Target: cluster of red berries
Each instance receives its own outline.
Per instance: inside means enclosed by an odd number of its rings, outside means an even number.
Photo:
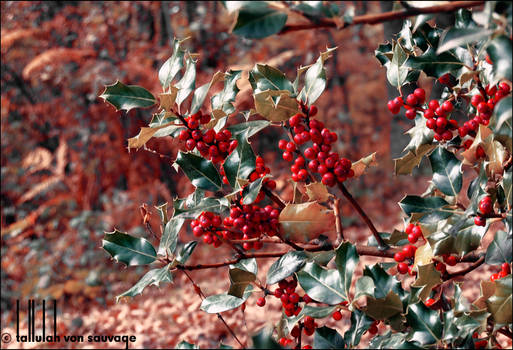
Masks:
[[[495,273],[491,275],[490,279],[492,282],[498,279],[505,277],[511,273],[511,271],[510,264],[506,262],[501,265],[501,270],[499,273]]]
[[[302,113],[296,114],[289,119],[289,124],[293,137],[293,141],[280,140],[278,146],[283,151],[283,159],[290,162],[295,161],[291,167],[292,179],[297,182],[304,181],[308,178],[308,171],[306,167],[312,172],[322,174],[322,183],[328,186],[334,186],[337,182],[344,182],[346,179],[354,176],[354,172],[351,168],[352,164],[350,160],[346,158],[341,158],[336,152],[332,151],[332,144],[337,141],[338,137],[336,133],[329,130],[321,121],[309,119],[317,114],[317,108],[313,106],[308,107],[301,103]],[[302,145],[311,140],[313,145],[304,149],[304,158],[298,148]],[[294,152],[299,156],[294,161]],[[310,160],[307,165],[305,158]]]
[[[223,225],[227,228],[233,227],[241,231],[226,230],[222,231],[223,238],[228,240],[233,239],[237,239],[248,240],[254,238],[258,238],[262,235],[275,236],[279,229],[279,223],[278,219],[280,212],[276,209],[269,205],[262,208],[257,205],[242,205],[242,198],[239,203],[234,204],[230,210],[230,215],[223,219]],[[264,244],[258,240],[253,242],[244,242],[242,247],[246,250],[253,249],[260,250]]]
[[[417,242],[419,238],[424,238],[420,226],[409,223],[405,230],[408,240],[412,244],[408,245],[405,245],[402,250],[394,254],[394,259],[398,264],[397,269],[400,274],[404,274],[409,273],[410,275],[414,275],[416,271],[413,271],[411,265],[413,262],[417,248],[414,244]]]
[[[268,174],[270,174],[270,168],[266,166],[264,160],[261,156],[256,156],[256,164],[255,169],[249,176],[249,181],[252,182],[256,181],[259,178],[263,177]],[[274,180],[267,178],[263,179],[263,185],[264,185],[271,190],[274,190],[276,187],[276,183]],[[255,202],[260,202],[264,198],[265,194],[261,191],[256,198]]]
[[[307,303],[311,302],[313,300],[307,295],[301,297],[295,292],[297,285],[296,278],[289,281],[285,280],[281,280],[278,285],[278,288],[274,291],[273,295],[281,300],[284,311],[287,317],[297,316],[302,309],[299,305],[300,301]]]
[[[293,342],[294,341],[285,337],[283,337],[279,339],[279,343],[282,347],[286,347],[287,346]],[[302,349],[312,349],[312,346],[307,344],[306,344],[302,346]]]
[[[474,221],[475,225],[480,226],[485,226],[486,224],[486,216],[492,214],[494,210],[493,209],[493,205],[492,200],[490,196],[485,196],[484,198],[480,200],[479,205],[479,210],[478,214],[474,219]]]
[[[472,96],[470,102],[477,112],[473,118],[463,124],[458,130],[460,137],[465,137],[471,131],[477,131],[479,124],[487,126],[488,125],[496,103],[504,97],[508,95],[510,91],[510,87],[506,82],[502,82],[497,86],[486,86],[485,91],[486,96],[480,93]]]
[[[236,148],[238,144],[237,140],[230,140],[232,136],[231,132],[226,129],[222,130],[217,133],[213,129],[209,129],[204,132],[200,131],[200,124],[207,124],[210,120],[210,116],[197,112],[184,119],[186,123],[187,129],[182,130],[179,135],[179,139],[185,142],[185,147],[189,152],[196,148],[204,158],[211,160],[214,163],[218,163],[224,160],[228,154],[232,152]]]
[[[200,216],[196,220],[191,221],[190,226],[192,228],[194,236],[199,237],[203,236],[203,241],[208,244],[212,244],[216,248],[220,246],[222,242],[216,232],[218,231],[222,223],[221,217],[211,212],[202,212]]]

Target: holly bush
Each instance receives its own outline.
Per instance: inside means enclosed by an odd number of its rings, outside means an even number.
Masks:
[[[258,306],[265,307],[267,298],[280,298],[283,314],[275,329],[263,329],[253,337],[253,347],[311,347],[301,335],[312,336],[314,348],[352,348],[358,346],[364,333],[371,333],[370,348],[498,348],[497,335],[512,336],[512,266],[512,188],[511,3],[487,3],[482,11],[457,10],[454,24],[443,30],[429,24],[430,15],[422,15],[406,21],[392,42],[380,45],[374,53],[398,95],[386,104],[392,115],[411,120],[410,139],[403,156],[395,160],[395,175],[410,175],[425,157],[431,166],[432,179],[422,196],[406,194],[398,204],[404,215],[404,229],[381,233],[344,184],[363,175],[376,160],[375,153],[354,162],[337,152],[337,131],[328,129],[318,117],[322,112],[314,104],[328,86],[325,63],[336,48],[328,48],[310,65],[299,67],[293,81],[278,69],[266,64],[257,64],[247,73],[255,105],[250,111],[237,111],[234,105],[243,71],[216,72],[209,83],[196,87],[196,56],[186,49],[182,41],[174,39],[172,56],[161,66],[158,77],[164,91],[157,98],[144,88],[117,83],[107,86],[101,97],[120,111],[159,105],[148,126],[127,141],[130,149],[143,149],[151,138],[172,137],[182,146],[171,164],[187,176],[196,190],[187,197],[173,200],[171,214],[167,203],[157,206],[162,226],[159,247],[154,247],[149,240],[116,230],[104,234],[103,247],[114,259],[129,266],[142,265],[154,266],[131,288],[117,297],[134,297],[151,284],[172,283],[175,274],[185,273],[201,300],[201,311],[217,314],[239,345],[244,346],[221,316],[223,312],[237,308],[244,310],[247,300],[253,297]],[[264,128],[281,129],[283,137],[276,143],[289,170],[295,198],[288,203],[281,200],[272,172],[252,146],[251,140]],[[261,2],[239,10],[234,33],[254,37],[261,28],[247,28],[258,23],[268,29],[256,37],[270,36],[283,28],[287,16]],[[340,217],[339,196],[347,200],[369,228],[368,244],[360,245],[345,239]],[[188,271],[227,267],[230,289],[222,294],[206,296]],[[497,271],[480,283],[481,295],[471,303],[463,294],[462,278],[485,263]],[[212,245],[211,250],[226,244],[234,253],[230,257],[216,255],[219,262],[193,265],[186,263],[198,244]],[[415,85],[419,78],[430,79],[433,85],[444,87],[440,99],[428,99],[425,89],[418,87],[410,94],[402,93],[406,85]],[[343,334],[322,324],[327,317],[337,320],[350,317],[350,326]],[[363,268],[363,276],[356,278],[354,272],[363,256],[379,257],[383,261]],[[263,282],[257,278],[260,259],[275,258]],[[493,240],[484,251],[482,238],[492,226]],[[184,243],[179,237],[189,231],[199,240]],[[195,346],[184,341],[176,346],[185,348]],[[149,213],[143,208],[145,225]],[[271,249],[280,245],[288,249]]]

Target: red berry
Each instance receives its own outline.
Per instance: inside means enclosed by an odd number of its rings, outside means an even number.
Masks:
[[[446,265],[442,263],[436,263],[435,265],[435,269],[443,274],[444,273],[446,272]]]
[[[474,345],[475,348],[477,349],[481,348],[485,348],[486,347],[488,343],[487,340],[479,340],[481,341],[477,341]]]
[[[398,262],[397,269],[400,274],[406,274],[408,271],[408,264],[407,264],[403,262],[399,263]]]
[[[478,146],[476,149],[475,156],[476,154],[476,158],[483,158],[487,155],[486,154],[484,150],[481,146]]]
[[[411,109],[407,110],[405,114],[406,118],[407,118],[411,120],[415,119],[416,115],[416,110],[414,109]]]
[[[292,330],[290,334],[291,334],[292,337],[297,338],[300,336],[300,330],[298,326],[296,324]]]
[[[286,140],[282,139],[280,139],[278,145],[279,149],[284,150],[285,150],[288,143]]]
[[[436,127],[436,119],[432,118],[426,121],[426,126],[430,129],[435,129]]]
[[[412,233],[412,231],[415,226],[414,224],[410,223],[409,223],[405,230],[405,233],[408,234]]]
[[[490,280],[493,282],[501,277],[499,275],[498,273],[495,273],[491,275]]]
[[[297,293],[293,293],[289,295],[289,301],[294,304],[298,303],[300,299],[298,294]]]
[[[188,124],[189,128],[193,129],[197,129],[199,126],[199,121],[195,119],[193,119],[191,118],[188,122]]]
[[[368,330],[369,333],[373,335],[378,333],[378,329],[376,325],[374,323]]]
[[[290,152],[294,152],[296,149],[296,147],[294,143],[292,142],[288,142],[286,146],[286,150]]]
[[[299,114],[296,114],[289,119],[289,123],[291,127],[293,127],[298,126],[301,122],[302,115],[298,113]]]
[[[447,263],[447,265],[451,266],[455,266],[458,262],[459,260],[456,256],[450,255],[452,256],[446,257],[448,258],[443,260]]]
[[[474,222],[476,226],[485,226],[486,224],[486,219],[480,216],[476,216],[474,219]]]
[[[341,320],[342,319],[342,315],[340,311],[336,310],[338,311],[335,311],[332,315],[333,319],[337,321]]]
[[[279,344],[284,347],[288,345],[288,339],[284,337],[283,337],[279,339]]]
[[[472,96],[471,101],[472,106],[476,107],[482,102],[484,102],[484,99],[482,95],[481,94],[477,94],[477,95]]]
[[[179,135],[179,139],[182,141],[186,141],[190,138],[190,134],[188,130],[182,130]]]
[[[450,75],[451,74],[447,73],[438,78],[438,80],[440,83],[441,84],[447,85],[450,81]]]
[[[256,304],[260,307],[261,307],[265,306],[266,302],[264,297],[260,297],[259,299],[258,297]]]
[[[423,103],[425,99],[425,90],[421,88],[417,88],[416,90],[415,88],[414,94],[417,98],[419,102],[419,103]]]
[[[493,205],[491,201],[491,197],[487,196],[480,201],[479,206],[479,210],[482,214],[486,215],[492,213],[493,211]]]
[[[447,119],[443,118],[444,117],[440,117],[436,119],[436,124],[437,128],[444,129],[447,125]]]
[[[445,101],[442,105],[442,108],[445,112],[450,113],[453,109],[454,108],[453,104],[449,101]]]
[[[406,99],[406,103],[411,106],[415,106],[419,103],[418,98],[413,94],[409,94]]]
[[[413,227],[412,232],[417,238],[421,238],[422,236],[422,231],[420,227],[420,226],[417,225]]]
[[[429,307],[430,307],[436,302],[435,299],[431,298],[428,298],[425,303],[426,306]]]
[[[303,299],[303,303],[304,302],[307,304],[313,301],[312,300],[306,293],[302,298]]]
[[[312,160],[316,158],[316,151],[311,147],[310,147],[305,150],[304,154],[306,158]]]
[[[394,254],[394,260],[397,262],[403,262],[405,260],[405,256],[403,252],[398,252]]]
[[[511,88],[510,88],[509,84],[505,82],[501,82],[499,85],[499,89],[503,91],[504,91],[505,94],[509,93]]]
[[[427,109],[426,111],[425,109],[424,116],[426,119],[430,119],[434,118],[435,115],[434,114],[433,110],[429,109]]]
[[[510,268],[510,264],[506,262],[504,263],[503,263],[501,267],[502,271],[504,271],[508,274],[509,274],[511,270]]]
[[[433,111],[437,109],[439,107],[439,103],[438,100],[431,100],[428,105],[429,109],[433,110]]]
[[[309,116],[312,117],[316,115],[318,111],[317,107],[313,105],[311,106],[310,107],[309,112]]]
[[[289,162],[293,160],[293,154],[291,152],[287,151],[285,151],[282,156],[284,160]]]
[[[325,185],[330,187],[335,185],[335,178],[334,174],[330,172],[326,172],[323,176],[322,179],[322,183]]]
[[[448,141],[450,141],[453,137],[453,135],[451,131],[447,130],[443,132],[442,136],[443,140]]]
[[[305,316],[303,320],[304,322],[305,327],[310,328],[314,328],[314,319],[310,316]]]
[[[303,346],[302,349],[312,349],[312,346],[307,344]]]
[[[502,278],[507,276],[509,274],[505,271],[500,271],[499,274],[499,278]]]
[[[412,245],[406,245],[402,250],[403,253],[406,258],[412,258],[415,256],[416,248],[417,250],[416,246]]]
[[[411,233],[410,235],[409,233],[407,238],[409,242],[413,244],[417,242],[418,241],[418,237],[415,234]]]

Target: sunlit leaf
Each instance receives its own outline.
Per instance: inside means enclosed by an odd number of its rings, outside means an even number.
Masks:
[[[134,85],[126,85],[117,80],[116,83],[106,86],[104,92],[99,97],[103,98],[107,102],[112,105],[118,110],[126,110],[127,112],[134,108],[144,108],[153,106],[157,102],[154,96],[149,91],[142,87]]]
[[[154,247],[146,239],[135,237],[116,230],[115,231],[106,233],[102,241],[102,246],[116,261],[124,263],[128,266],[143,265],[149,264],[155,261],[156,257],[156,253]]]

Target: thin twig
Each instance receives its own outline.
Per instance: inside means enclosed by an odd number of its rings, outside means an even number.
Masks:
[[[407,18],[408,17],[423,14],[446,12],[452,12],[461,8],[467,8],[482,5],[485,1],[456,1],[440,5],[422,8],[412,8],[403,10],[386,12],[378,14],[369,14],[353,17],[352,22],[343,24],[339,29],[344,29],[350,26],[361,24],[377,24],[389,21]],[[284,26],[280,32],[278,33],[279,35],[295,31],[316,29],[321,28],[337,28],[337,23],[330,19],[321,19],[317,21],[304,24],[293,24]]]
[[[386,244],[379,234],[379,233],[368,216],[357,202],[348,191],[346,187],[340,182],[337,182],[338,186],[344,196],[348,199],[351,204],[356,210],[367,225],[370,229],[379,246],[380,249],[385,250],[389,248],[388,244]]]
[[[340,208],[340,199],[336,198],[333,206],[335,217],[336,233],[337,231],[338,241],[339,243],[344,241],[343,228],[341,223]]]
[[[472,271],[476,269],[480,266],[485,262],[485,256],[483,255],[476,261],[473,264],[466,268],[456,272],[455,273],[447,274],[443,276],[443,280],[445,281],[456,278],[460,276],[463,276]]]
[[[200,297],[203,301],[206,297],[199,286],[194,281],[188,273],[184,270],[181,271],[188,277],[188,278],[192,284],[195,291]],[[234,332],[231,328],[226,322],[220,313],[216,313],[218,318],[219,319],[223,322],[226,327],[235,340],[238,342],[241,347],[241,348],[245,348],[241,341],[238,338]]]
[[[275,203],[279,206],[280,209],[282,209],[286,206],[280,198],[276,195],[268,188],[266,186],[262,186],[262,189],[265,194]]]

